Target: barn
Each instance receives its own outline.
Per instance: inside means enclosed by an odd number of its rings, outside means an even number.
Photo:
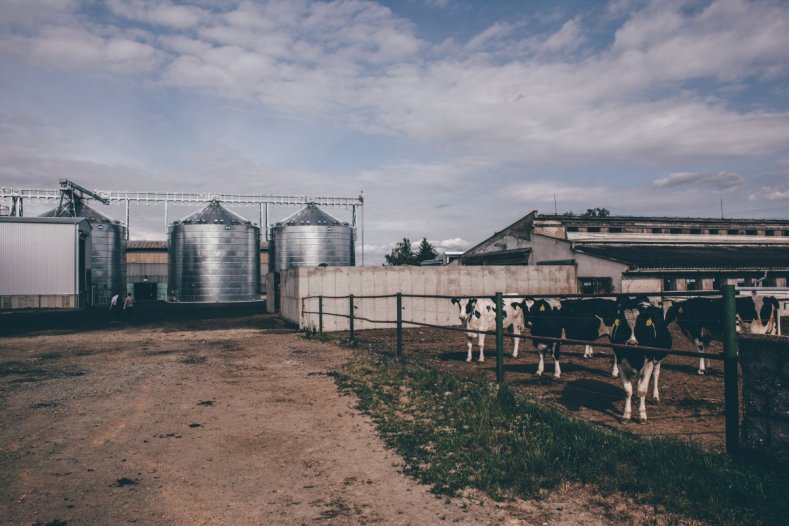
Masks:
[[[590,217],[552,214],[548,215],[534,211],[465,252],[457,261],[462,265],[570,265],[576,267],[579,293],[593,293],[661,291],[712,290],[727,282],[745,286],[786,287],[789,276],[789,220],[725,219],[665,217],[638,217],[624,216]]]

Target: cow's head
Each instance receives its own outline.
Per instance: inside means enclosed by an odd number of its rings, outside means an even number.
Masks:
[[[464,324],[473,316],[480,319],[481,313],[476,309],[477,299],[475,298],[467,299],[465,298],[452,298],[450,302],[458,307],[458,317]]]

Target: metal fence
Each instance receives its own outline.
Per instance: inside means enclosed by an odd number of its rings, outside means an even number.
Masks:
[[[352,344],[356,342],[355,320],[394,326],[396,335],[396,356],[401,360],[405,359],[403,344],[403,326],[432,328],[444,331],[461,332],[467,334],[482,334],[496,336],[496,381],[500,384],[504,382],[504,333],[503,326],[504,314],[503,299],[539,299],[626,298],[641,297],[658,298],[723,297],[723,306],[721,322],[722,329],[723,353],[704,353],[672,348],[668,349],[593,341],[555,338],[525,334],[507,336],[524,340],[556,341],[567,344],[592,345],[605,348],[638,350],[664,353],[670,355],[718,360],[724,362],[724,402],[726,451],[735,456],[739,448],[739,382],[735,299],[737,292],[733,285],[724,285],[720,291],[660,292],[605,294],[538,294],[528,295],[495,293],[490,295],[458,296],[447,296],[404,294],[400,293],[384,295],[346,296],[307,296],[302,299],[302,313],[317,315],[318,319],[317,333],[323,334],[323,320],[325,316],[345,318],[349,320],[349,340]],[[444,299],[472,299],[480,297],[495,298],[497,310],[495,331],[478,331],[465,328],[433,324],[403,319],[403,298]],[[396,320],[370,319],[359,310],[357,301],[390,299],[395,301]],[[323,302],[327,300],[347,300],[347,312],[325,312]],[[307,310],[306,301],[317,302],[317,310]]]

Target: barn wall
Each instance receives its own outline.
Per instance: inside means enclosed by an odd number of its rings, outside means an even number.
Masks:
[[[628,267],[624,264],[572,251],[570,242],[541,235],[533,235],[532,240],[533,255],[530,264],[537,264],[543,261],[564,260],[575,259],[577,267],[577,277],[611,278],[615,293],[622,291],[622,275]]]
[[[304,267],[289,270],[281,274],[281,315],[302,327],[318,327],[318,315],[302,313],[302,299],[308,296],[360,296],[404,294],[450,296],[493,296],[495,292],[528,294],[577,292],[575,269],[571,266],[467,266],[405,267]],[[439,325],[459,325],[457,309],[448,299],[403,298],[403,319]],[[373,320],[396,320],[395,298],[391,298],[355,299],[355,315]],[[349,314],[348,300],[325,298],[323,304],[324,313]],[[324,331],[348,330],[348,319],[324,315]],[[355,329],[390,328],[395,325],[356,320]],[[318,312],[318,299],[304,300],[304,310]]]
[[[789,338],[770,336],[742,335],[738,337],[743,377],[743,394],[744,416],[742,430],[742,447],[747,453],[773,462],[777,461],[789,465],[789,391],[786,387],[789,383]]]

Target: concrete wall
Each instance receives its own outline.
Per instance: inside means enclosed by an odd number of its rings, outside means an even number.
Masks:
[[[401,267],[301,267],[281,273],[281,314],[285,318],[304,327],[318,327],[318,315],[302,313],[302,299],[311,296],[359,296],[405,294],[449,296],[493,296],[495,292],[527,294],[577,293],[576,269],[572,266],[460,266],[416,267],[405,266]],[[459,325],[458,309],[447,299],[403,298],[403,319],[438,325]],[[378,321],[396,320],[396,299],[392,298],[355,299],[355,316]],[[324,331],[348,330],[348,318],[329,317],[328,313],[349,314],[349,303],[347,299],[323,298]],[[390,328],[395,325],[356,320],[355,329]],[[318,299],[303,300],[304,311],[318,311]],[[269,286],[274,285],[269,274]]]
[[[63,308],[72,309],[77,307],[79,303],[78,295],[74,294],[70,295],[20,295],[0,296],[0,309],[8,310],[15,309],[41,308],[45,309],[52,308]]]
[[[772,463],[779,462],[789,465],[789,376],[789,337],[744,335],[738,337],[743,379],[743,394],[744,416],[742,428],[742,446],[745,452]]]

